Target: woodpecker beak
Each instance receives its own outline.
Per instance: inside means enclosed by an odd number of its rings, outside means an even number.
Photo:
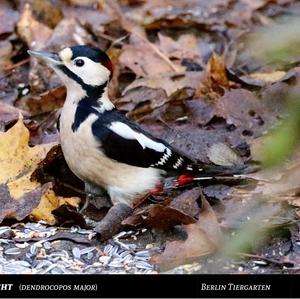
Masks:
[[[37,51],[27,50],[28,54],[34,57],[43,61],[50,66],[54,66],[62,64],[62,61],[57,53],[54,53],[42,51]]]

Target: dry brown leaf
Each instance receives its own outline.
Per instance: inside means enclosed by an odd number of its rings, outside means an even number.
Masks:
[[[191,34],[185,34],[180,36],[178,40],[174,40],[169,37],[158,33],[159,41],[158,45],[150,43],[132,36],[130,45],[126,45],[123,47],[123,51],[120,57],[120,61],[123,66],[130,68],[133,72],[139,76],[150,76],[158,74],[172,72],[174,69],[167,60],[168,58],[175,65],[177,73],[183,71],[184,67],[182,63],[185,59],[191,61],[195,64],[197,64],[200,70],[202,61],[198,52],[197,40],[195,36]],[[162,54],[167,58],[162,60]],[[157,51],[160,51],[161,55],[158,55]],[[158,50],[154,52],[153,48]]]
[[[213,210],[207,201],[203,198],[203,209],[199,216],[199,219],[197,223],[186,225],[185,229],[188,235],[187,239],[184,241],[167,241],[165,249],[163,253],[155,256],[151,259],[152,263],[159,265],[161,269],[166,270],[180,265],[189,263],[198,260],[202,257],[214,253],[219,246],[222,240],[222,235],[217,218]]]
[[[196,37],[192,34],[184,34],[180,36],[177,40],[175,40],[170,37],[158,33],[159,43],[159,48],[170,58],[175,58],[179,60],[188,59],[190,59],[196,62],[201,63],[201,59],[199,55],[198,45]]]
[[[164,73],[167,73],[173,71],[169,64],[164,61],[154,52],[149,48],[148,44],[143,41],[139,40],[138,42],[133,42],[129,45],[125,45],[123,48],[123,52],[120,56],[119,61],[123,67],[126,67],[130,69],[138,76],[142,77]]]
[[[51,112],[62,107],[64,103],[66,95],[66,90],[64,86],[61,86],[50,90],[43,93],[38,96],[33,96],[28,98],[24,100],[24,104],[25,106],[33,115],[47,112]],[[20,100],[17,105],[20,106]]]
[[[136,226],[141,224],[155,228],[167,229],[176,225],[181,224],[187,224],[194,223],[198,220],[199,208],[198,200],[201,195],[201,189],[197,187],[191,190],[187,190],[182,193],[174,198],[169,204],[168,200],[160,204],[151,204],[141,208],[138,207],[133,213],[133,214],[123,221],[123,224]]]
[[[273,117],[270,113],[268,114],[265,107],[261,101],[251,92],[247,90],[243,89],[233,89],[228,91],[226,90],[224,95],[220,98],[218,100],[216,104],[216,115],[220,117],[224,118],[229,125],[233,125],[245,136],[252,136],[254,133],[257,137],[265,128],[265,124]]]
[[[230,82],[227,77],[226,71],[226,67],[223,59],[217,54],[214,51],[208,62],[206,68],[204,81],[200,82],[200,87],[198,96],[203,97],[214,100],[218,99],[220,95],[224,95],[224,89],[228,89],[230,86]]]
[[[209,149],[207,153],[207,155],[210,161],[217,165],[226,166],[232,166],[243,165],[244,163],[242,158],[227,145],[224,143],[214,143]]]
[[[29,132],[20,118],[15,125],[5,133],[0,133],[0,166],[1,170],[0,175],[1,196],[0,207],[0,223],[5,218],[14,218],[21,220],[30,214],[35,207],[34,215],[36,220],[45,220],[50,224],[54,224],[53,216],[50,214],[51,206],[53,211],[59,204],[63,204],[66,201],[73,205],[78,205],[78,198],[64,199],[58,198],[51,192],[49,184],[41,187],[40,183],[31,180],[31,175],[37,166],[45,157],[47,153],[56,143],[51,143],[29,147],[28,143],[29,139]],[[46,208],[42,205],[48,202],[52,204]],[[44,210],[49,211],[48,215]],[[42,203],[39,205],[40,199]]]
[[[243,76],[240,78],[244,81],[249,84],[253,84],[259,86],[263,86],[269,83],[273,83],[281,80],[287,73],[283,71],[273,71],[275,72],[263,73],[253,73],[249,75]]]
[[[166,74],[158,74],[154,76],[149,76],[145,78],[138,79],[134,81],[123,90],[123,95],[128,91],[132,89],[140,86],[144,86],[149,87],[154,89],[156,88],[160,88],[166,91],[168,98],[172,94],[178,90],[183,88],[188,87],[195,89],[199,88],[199,83],[203,78],[203,72],[191,72],[179,73],[171,72]]]
[[[0,26],[0,35],[14,32],[16,22],[17,22],[19,15],[19,13],[12,8],[11,1],[3,0],[1,0],[0,5],[0,21],[1,19]]]
[[[35,221],[36,220],[43,220],[47,222],[48,224],[53,225],[56,223],[56,219],[52,213],[52,211],[56,210],[58,208],[63,205],[70,205],[76,207],[78,207],[80,202],[80,198],[76,197],[65,198],[60,196],[58,196],[54,193],[53,189],[54,188],[50,185],[46,192],[44,192],[41,198],[40,202],[38,206],[32,210],[31,215]]]
[[[32,7],[27,3],[24,7],[23,11],[19,20],[17,24],[17,31],[22,40],[25,41],[29,48],[38,49],[43,48],[45,44],[52,34],[52,30],[47,26],[37,21],[33,16]]]
[[[4,128],[6,124],[12,121],[18,120],[18,119],[21,113],[24,116],[29,116],[29,113],[25,111],[15,107],[2,102],[0,102],[0,131]]]
[[[42,0],[44,1],[36,0],[31,0],[32,9],[35,17],[39,21],[51,28],[53,28],[60,22],[63,17],[63,15],[59,7],[59,5],[53,5],[50,0]]]

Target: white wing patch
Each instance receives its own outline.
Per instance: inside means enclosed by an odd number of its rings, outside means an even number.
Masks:
[[[121,122],[112,122],[109,128],[111,130],[120,136],[127,139],[131,140],[135,140],[139,142],[143,149],[148,148],[152,149],[158,152],[164,152],[166,148],[168,150],[169,150],[164,144],[157,142],[153,140],[141,133],[135,131],[126,124]]]

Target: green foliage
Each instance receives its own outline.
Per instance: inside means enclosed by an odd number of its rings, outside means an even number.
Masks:
[[[265,147],[263,151],[262,158],[263,165],[266,167],[269,167],[278,165],[291,155],[295,149],[299,145],[300,137],[300,98],[296,97],[289,98],[288,115],[282,123],[282,124],[272,131],[266,139]]]

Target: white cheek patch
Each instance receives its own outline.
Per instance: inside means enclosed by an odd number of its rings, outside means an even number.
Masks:
[[[104,83],[108,80],[110,75],[110,71],[100,63],[95,62],[90,59],[86,57],[78,57],[75,59],[81,59],[84,61],[84,65],[80,67],[76,66],[73,61],[70,62],[65,64],[72,72],[82,79],[83,82],[88,85],[96,86],[100,85]]]
[[[159,152],[164,152],[165,148],[167,147],[163,144],[152,140],[143,134],[135,131],[132,129],[127,125],[121,122],[113,122],[109,127],[110,131],[111,130],[120,136],[126,139],[132,140],[136,140],[141,145],[143,149],[148,148],[152,149]]]

